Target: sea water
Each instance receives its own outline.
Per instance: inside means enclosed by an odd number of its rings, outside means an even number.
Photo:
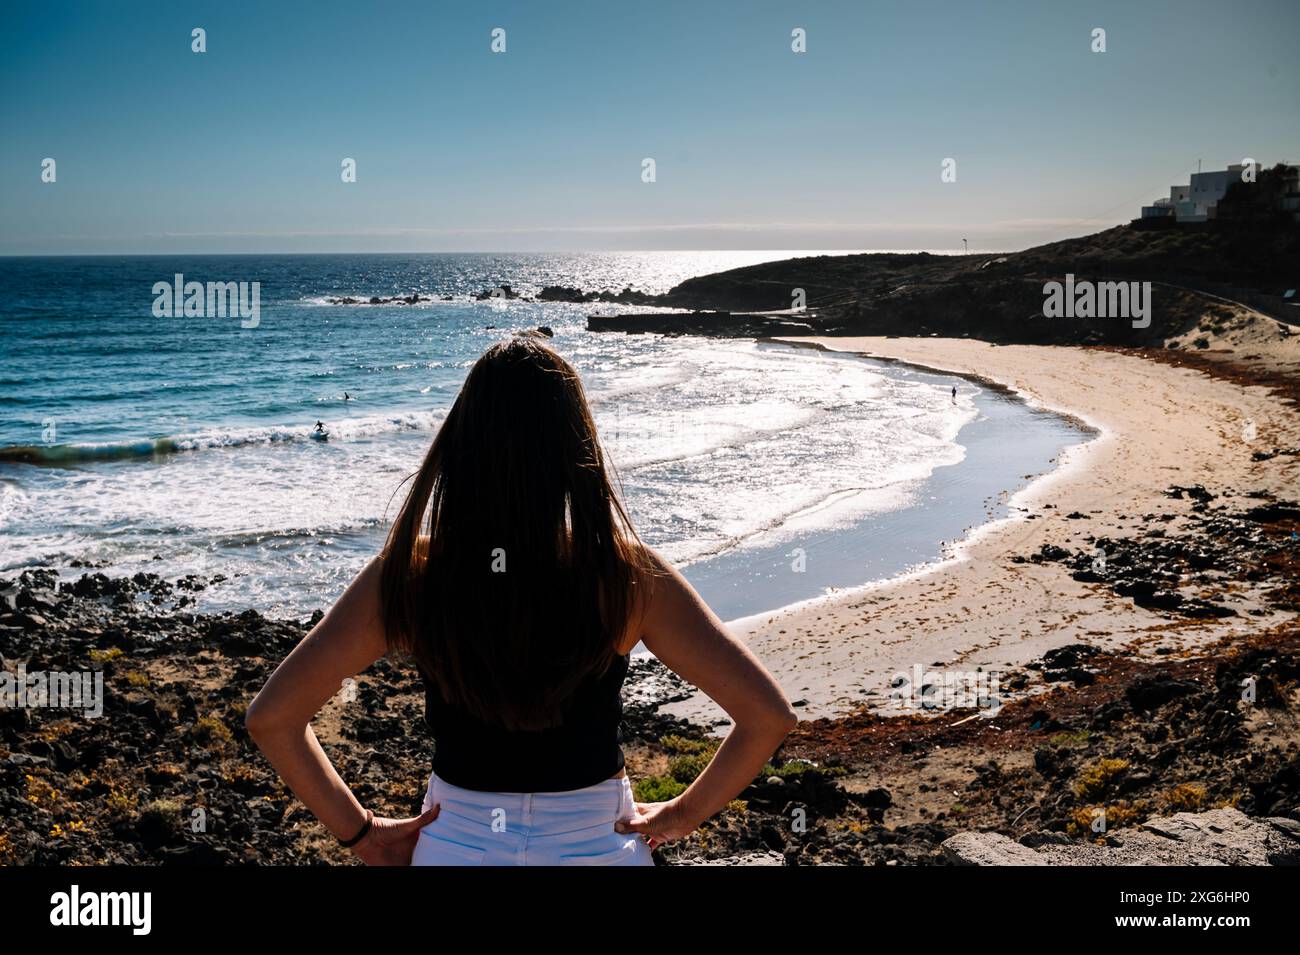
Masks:
[[[978,385],[902,366],[752,340],[589,333],[585,316],[636,309],[475,297],[503,284],[527,298],[548,284],[663,292],[687,277],[791,255],[783,252],[587,254],[157,256],[0,259],[0,574],[43,565],[63,572],[225,577],[198,595],[199,608],[301,616],[330,603],[378,548],[401,500],[402,481],[414,472],[472,363],[494,341],[543,324],[555,331],[550,343],[579,369],[632,518],[643,538],[676,563],[725,620],[894,574],[942,555],[943,544],[996,514],[1008,495],[1083,436],[1068,423]],[[260,321],[155,314],[153,286],[178,274],[197,282],[259,282]],[[330,299],[408,296],[428,298],[415,304],[331,304]],[[330,438],[311,440],[318,421]]]

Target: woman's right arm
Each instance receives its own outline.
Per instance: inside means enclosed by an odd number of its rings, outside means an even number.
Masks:
[[[637,805],[638,816],[619,825],[619,830],[647,835],[652,848],[668,840],[684,837],[717,812],[746,788],[799,720],[783,691],[755,656],[730,633],[679,572],[651,550],[650,555],[657,572],[640,627],[640,637],[648,649],[671,670],[707,694],[730,715],[733,726],[706,768],[682,794],[667,802]]]

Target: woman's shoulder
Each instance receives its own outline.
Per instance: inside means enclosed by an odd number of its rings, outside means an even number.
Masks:
[[[671,573],[671,567],[657,551],[646,545],[638,543],[633,557],[629,562],[631,577],[634,610],[643,612],[647,610],[660,581]]]
[[[654,548],[639,541],[634,544],[634,565],[640,570],[655,576],[660,576],[671,567],[670,563]]]

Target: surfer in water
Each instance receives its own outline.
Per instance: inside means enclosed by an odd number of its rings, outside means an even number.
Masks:
[[[343,398],[344,402],[351,400],[351,397],[349,393],[345,391]]]
[[[326,433],[322,422],[318,420],[315,427],[315,433],[322,434]]]

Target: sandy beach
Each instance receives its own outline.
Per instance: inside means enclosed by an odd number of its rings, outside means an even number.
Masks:
[[[1142,607],[1094,583],[1076,581],[1064,564],[1023,560],[1047,545],[1091,553],[1094,538],[1125,538],[1156,525],[1172,536],[1188,523],[1195,501],[1165,493],[1172,486],[1203,485],[1224,500],[1257,492],[1289,497],[1300,484],[1300,460],[1291,455],[1252,460],[1256,451],[1300,445],[1300,419],[1270,391],[1130,354],[1076,347],[995,345],[969,339],[781,338],[779,340],[907,363],[1010,388],[1031,405],[1074,417],[1097,433],[1093,439],[1069,451],[1053,470],[1010,499],[1012,517],[979,527],[951,545],[951,557],[910,575],[839,593],[731,623],[778,678],[806,719],[840,716],[864,706],[888,706],[890,677],[915,665],[965,670],[1018,667],[1054,648],[1077,642],[1142,654],[1173,654],[1259,631],[1287,617],[1261,600],[1261,588],[1237,581],[1225,586],[1218,597],[1237,614],[1220,619],[1189,619]],[[1235,343],[1251,352],[1243,357],[1294,370],[1300,355],[1300,338]],[[708,699],[698,694],[666,709],[697,721],[717,721],[726,718]]]

